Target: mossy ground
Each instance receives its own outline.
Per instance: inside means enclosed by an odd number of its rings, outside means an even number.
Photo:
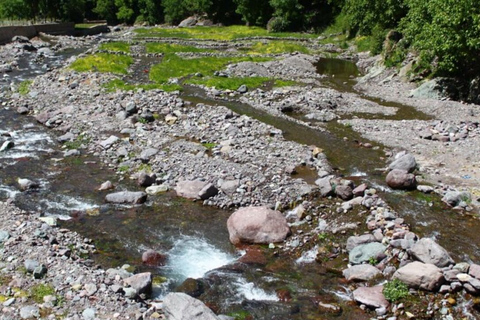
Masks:
[[[117,74],[128,74],[128,68],[133,62],[133,58],[127,56],[111,54],[103,53],[99,53],[97,54],[91,55],[78,59],[72,63],[70,67],[74,70],[80,72],[94,71],[103,72],[107,72]]]
[[[194,46],[189,46],[177,44],[159,43],[147,43],[145,47],[146,47],[147,54],[148,53],[161,53],[165,54],[183,52],[215,52],[212,50],[205,49],[201,48],[198,48]]]
[[[30,89],[30,87],[33,82],[32,80],[25,80],[20,83],[18,87],[18,93],[20,93],[22,95],[27,95],[29,93]]]
[[[125,42],[107,42],[109,43],[104,43],[99,46],[99,49],[102,50],[117,52],[129,53],[130,51],[130,44],[129,44]]]

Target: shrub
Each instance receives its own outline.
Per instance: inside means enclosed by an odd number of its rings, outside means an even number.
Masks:
[[[407,285],[398,279],[395,279],[386,283],[384,286],[383,293],[386,299],[390,301],[394,302],[406,297],[409,293]]]

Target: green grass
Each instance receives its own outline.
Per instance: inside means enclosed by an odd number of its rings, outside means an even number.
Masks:
[[[176,91],[180,91],[184,88],[177,84],[156,84],[158,83],[150,84],[130,84],[126,83],[122,80],[118,79],[114,79],[102,86],[107,89],[108,92],[115,92],[116,90],[129,91],[141,89],[148,90],[159,89],[168,92]]]
[[[200,39],[223,40],[233,40],[241,38],[258,36],[259,37],[265,37],[265,36],[281,38],[289,37],[302,38],[314,38],[318,36],[313,34],[291,33],[270,33],[265,29],[258,27],[236,26],[229,26],[227,27],[205,27],[183,28],[142,28],[135,30],[138,37],[159,37],[166,38],[170,37],[186,39]]]
[[[127,74],[128,68],[133,62],[133,58],[126,56],[122,56],[111,54],[101,53],[96,54],[87,56],[83,58],[80,58],[73,62],[70,67],[74,70],[80,72],[95,71],[102,72],[106,72],[118,74]]]
[[[188,46],[176,44],[158,43],[147,43],[146,45],[146,49],[147,53],[162,53],[164,54],[182,52],[213,52],[212,50],[197,48],[193,46]]]
[[[189,59],[185,59],[173,54],[169,54],[164,57],[162,62],[152,67],[150,71],[150,79],[157,83],[165,83],[171,78],[183,78],[196,73],[200,73],[206,76],[213,75],[213,73],[229,64],[245,61],[250,61],[254,62],[261,61],[266,61],[270,59],[258,57],[257,58],[251,57],[206,57]]]
[[[90,143],[90,139],[82,135],[78,135],[76,139],[72,141],[68,141],[64,143],[64,146],[69,150],[78,149],[83,145],[88,145],[86,144]]]
[[[34,286],[30,289],[30,295],[35,302],[38,303],[43,303],[43,298],[46,296],[55,294],[55,290],[53,286],[49,284],[41,284],[41,283]]]
[[[395,280],[390,281],[385,284],[383,289],[383,293],[386,299],[390,301],[395,302],[403,298],[407,297],[409,293],[408,286],[404,283],[398,279],[393,279]]]
[[[20,94],[21,95],[27,95],[29,93],[30,89],[30,87],[33,82],[32,80],[25,80],[20,83],[18,87],[18,91]]]
[[[213,87],[224,90],[228,89],[232,90],[236,90],[242,85],[246,85],[250,89],[258,87],[271,79],[263,77],[237,78],[213,77],[209,77],[207,78],[195,78],[187,79],[184,83],[189,84],[204,85],[208,87]]]
[[[286,53],[299,52],[307,54],[311,51],[306,47],[297,43],[286,41],[271,41],[267,43],[258,42],[250,48],[248,53],[253,55],[258,54],[277,54]]]
[[[107,42],[109,43],[104,43],[99,46],[99,49],[102,50],[117,52],[129,53],[130,51],[130,44],[129,44],[125,42]]]

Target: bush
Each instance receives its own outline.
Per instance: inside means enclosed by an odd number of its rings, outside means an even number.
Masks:
[[[395,279],[386,283],[384,286],[383,293],[386,299],[392,302],[398,301],[399,300],[408,296],[409,292],[407,285],[398,279]]]
[[[274,32],[272,33],[282,32],[287,30],[289,25],[288,21],[281,17],[275,17],[271,19],[270,19],[267,25],[267,28],[268,32]]]

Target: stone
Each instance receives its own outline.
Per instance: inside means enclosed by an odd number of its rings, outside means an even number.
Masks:
[[[35,279],[39,279],[43,278],[43,277],[47,272],[47,267],[44,265],[42,264],[38,266],[33,270],[33,275]]]
[[[468,274],[475,278],[480,280],[480,265],[476,264],[470,264],[469,271],[468,269]]]
[[[110,137],[105,140],[104,140],[99,143],[104,149],[108,149],[120,139],[116,136],[112,135]]]
[[[156,251],[150,249],[142,253],[142,263],[150,266],[161,266],[165,265],[167,258],[166,256]]]
[[[449,191],[444,194],[442,201],[449,205],[453,207],[457,206],[460,202],[464,201],[467,202],[471,201],[471,194],[468,192]]]
[[[432,264],[426,264],[421,262],[415,261],[404,266],[400,268],[394,273],[393,278],[398,279],[406,284],[410,287],[417,289],[420,289],[428,291],[433,291],[439,288],[444,282],[444,278],[441,270],[436,266]]]
[[[20,315],[21,319],[35,319],[40,318],[40,311],[38,307],[33,305],[29,305],[29,306],[22,307],[20,310]]]
[[[30,43],[30,41],[28,37],[19,35],[15,35],[17,36],[12,37],[11,42],[26,43]]]
[[[412,154],[406,153],[408,154],[402,153],[401,154],[401,155],[394,160],[389,166],[388,168],[391,170],[398,169],[406,171],[411,174],[416,168],[417,164],[415,158]]]
[[[181,292],[189,295],[190,296],[195,298],[200,296],[204,291],[204,286],[202,282],[196,279],[191,278],[187,278],[183,283],[174,290],[176,292]]]
[[[219,317],[216,316],[213,311],[208,308],[204,303],[184,293],[170,293],[163,299],[163,310],[165,315],[167,319],[172,320],[219,320]]]
[[[124,284],[127,285],[136,290],[136,295],[144,293],[148,295],[152,292],[152,276],[150,272],[146,272],[144,273],[140,273],[132,276],[128,278],[124,279]]]
[[[38,219],[43,222],[50,226],[54,227],[57,226],[58,222],[56,221],[58,221],[57,217],[51,216],[47,216],[49,217],[39,217]]]
[[[155,148],[147,148],[140,153],[139,158],[141,160],[145,162],[147,162],[159,152],[159,150]]]
[[[100,187],[97,189],[100,191],[110,190],[115,188],[112,182],[111,181],[107,181],[103,183],[102,183]]]
[[[127,287],[129,288],[123,288],[123,290],[125,297],[132,299],[134,299],[137,295],[137,291],[133,288]]]
[[[76,149],[73,149],[65,151],[64,152],[63,156],[67,158],[67,157],[71,157],[80,156],[81,154],[82,153],[78,150]]]
[[[433,192],[434,190],[434,188],[430,186],[424,185],[418,185],[417,188],[417,190],[423,193],[428,194]]]
[[[143,192],[141,192],[121,191],[121,192],[112,193],[107,195],[105,198],[106,201],[111,203],[124,204],[141,204],[147,201],[147,194]]]
[[[361,184],[355,188],[354,188],[352,192],[355,197],[363,197],[368,187],[367,184],[363,183]]]
[[[15,144],[14,143],[13,141],[5,141],[0,148],[0,152],[6,151],[7,150],[13,148]]]
[[[326,176],[328,177],[321,178],[316,180],[315,183],[318,187],[320,194],[322,197],[326,197],[332,195],[333,193],[333,188],[330,182],[331,178],[331,176]]]
[[[37,188],[40,186],[39,184],[31,180],[22,178],[18,178],[17,181],[21,190],[24,191]]]
[[[237,90],[238,93],[243,94],[248,92],[248,89],[246,85],[241,85]]]
[[[395,170],[390,171],[387,176],[386,179],[387,185],[393,189],[411,190],[416,188],[416,182],[415,175],[412,174],[407,172],[408,171],[397,169],[393,169]]]
[[[383,294],[383,286],[376,286],[374,287],[361,287],[357,289],[353,292],[353,297],[356,302],[360,303],[372,308],[382,308],[380,307],[388,308],[389,304],[385,298]]]
[[[198,20],[194,17],[189,17],[183,20],[179,23],[178,27],[188,27],[195,26]]]
[[[91,308],[87,308],[82,312],[82,316],[84,320],[94,320],[95,318],[95,309]]]
[[[356,247],[351,250],[349,254],[349,262],[352,264],[360,264],[368,262],[372,259],[374,259],[378,262],[384,259],[386,255],[385,254],[386,246],[380,243],[376,242],[371,242],[373,243],[364,244]]]
[[[210,198],[218,193],[218,189],[210,183],[204,181],[198,180],[186,180],[178,182],[175,188],[177,195],[183,197],[193,199],[200,199],[204,200]]]
[[[357,246],[364,244],[375,242],[377,242],[375,237],[371,234],[363,234],[365,235],[357,236],[351,236],[347,239],[346,250],[350,252],[351,250]]]
[[[231,215],[227,222],[227,226],[229,233],[229,237],[231,242],[236,245],[242,243],[246,243],[269,244],[283,241],[289,233],[290,229],[285,218],[280,212],[272,210],[265,206],[255,207],[251,206],[251,207],[240,208]]]
[[[35,268],[36,268],[40,265],[38,261],[31,259],[26,259],[24,262],[24,266],[27,272],[32,273],[34,272]]]
[[[137,179],[137,185],[143,187],[148,187],[155,183],[156,179],[156,175],[155,174],[151,175],[143,171],[139,173]]]
[[[84,288],[88,296],[90,296],[94,295],[97,291],[98,290],[97,286],[93,283],[89,283],[85,284]]]
[[[176,123],[178,119],[178,117],[174,115],[169,114],[165,116],[165,122],[170,125],[172,125]]]
[[[369,281],[376,278],[381,276],[382,274],[379,269],[369,264],[363,264],[359,265],[356,265],[344,270],[343,273],[344,277],[349,281]]]
[[[9,232],[5,230],[0,230],[0,244],[6,241],[10,236]]]
[[[260,249],[248,247],[247,249],[246,247],[246,252],[243,256],[238,259],[238,262],[245,263],[245,264],[262,265],[266,265],[268,261],[265,255]]]
[[[347,201],[353,198],[353,191],[351,187],[347,185],[337,185],[335,188],[335,193],[337,196],[338,197],[345,201]]]
[[[166,192],[170,189],[169,188],[167,185],[158,185],[154,186],[150,186],[145,189],[145,192],[149,195],[155,195]]]
[[[453,260],[445,249],[439,245],[433,240],[429,238],[422,238],[413,245],[409,251],[409,254],[415,259],[424,263],[432,264],[438,267],[445,267],[455,263]]]

